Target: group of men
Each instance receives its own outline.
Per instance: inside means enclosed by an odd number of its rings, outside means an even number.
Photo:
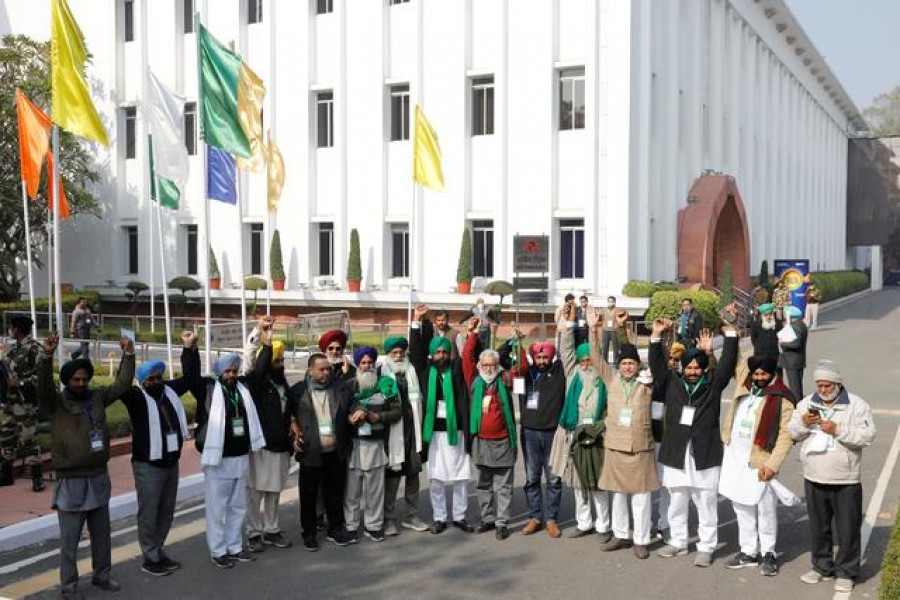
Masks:
[[[164,551],[173,517],[181,449],[190,435],[180,396],[189,390],[197,400],[195,441],[205,474],[206,540],[212,563],[223,570],[251,560],[267,548],[292,545],[279,527],[278,506],[293,457],[299,464],[300,525],[304,549],[318,551],[320,534],[339,547],[358,543],[363,535],[376,543],[405,529],[437,535],[452,527],[468,533],[493,531],[498,541],[509,538],[515,463],[521,450],[529,516],[520,533],[561,538],[560,507],[564,480],[575,489],[576,526],[570,537],[599,534],[604,552],[630,548],[638,559],[648,559],[652,533],[652,495],[664,489],[658,531],[666,543],[656,554],[670,559],[688,554],[688,506],[693,501],[699,517],[696,567],[710,566],[718,543],[717,493],[731,500],[738,520],[740,551],[725,565],[729,568],[758,567],[763,575],[776,575],[777,503],[797,500],[776,478],[793,442],[800,442],[810,520],[813,569],[802,580],[811,584],[836,577],[835,590],[851,589],[859,571],[861,504],[858,457],[876,433],[867,403],[847,391],[837,366],[825,360],[815,368],[816,393],[800,400],[783,378],[778,354],[759,352],[739,361],[738,332],[725,323],[722,355],[714,361],[712,330],[701,330],[691,344],[662,345],[664,333],[694,327],[690,317],[653,321],[647,369],[634,345],[622,342],[612,365],[600,354],[604,330],[623,328],[628,317],[610,301],[611,324],[594,320],[586,339],[579,334],[579,308],[572,302],[561,311],[559,344],[538,341],[525,348],[519,330],[496,350],[484,346],[479,317],[472,317],[458,336],[440,312],[432,323],[427,305],[416,306],[408,337],[388,337],[381,351],[365,345],[346,355],[347,335],[338,329],[323,334],[302,380],[290,386],[284,376],[284,345],[273,336],[273,319],[262,317],[243,353],[218,356],[211,377],[202,377],[194,333],[183,333],[182,377],[164,380],[166,364],[152,360],[135,369],[132,343],[122,339],[123,356],[115,383],[110,388],[88,389],[94,367],[82,357],[60,368],[61,393],[53,389],[51,364],[59,339],[49,335],[37,359],[37,394],[53,426],[53,462],[58,478],[53,500],[61,528],[61,580],[63,595],[77,597],[76,549],[85,521],[91,532],[94,586],[113,591],[120,586],[110,578],[108,436],[104,407],[122,399],[133,424],[133,468],[138,499],[138,533],[145,573],[167,576],[181,566]],[[419,518],[419,477],[424,469],[430,482],[431,524]],[[467,521],[467,486],[475,479],[479,523]],[[739,389],[721,419],[722,393],[733,376]]]

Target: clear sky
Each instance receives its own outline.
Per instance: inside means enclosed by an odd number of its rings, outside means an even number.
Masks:
[[[900,86],[900,35],[896,32],[900,21],[900,0],[784,0],[857,106],[861,111],[870,105],[875,96]]]

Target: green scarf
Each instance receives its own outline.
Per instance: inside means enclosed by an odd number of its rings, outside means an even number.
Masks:
[[[573,431],[578,424],[578,418],[579,412],[578,401],[582,393],[583,387],[580,375],[576,374],[567,391],[563,409],[559,419],[559,425],[568,431]],[[595,385],[598,395],[597,405],[594,417],[595,422],[600,420],[606,408],[607,396],[607,390],[605,385],[601,378],[597,377],[595,381]]]
[[[474,386],[474,397],[471,405],[470,422],[470,433],[477,436],[480,432],[482,417],[482,405],[486,383],[481,376],[476,378]],[[503,382],[498,374],[496,381],[507,430],[509,435],[508,439],[511,448],[516,449],[516,430],[507,389]]]
[[[448,369],[443,378],[442,385],[443,399],[446,405],[446,414],[448,443],[452,446],[457,445],[458,437],[455,408],[455,401],[452,380],[452,372]],[[423,440],[429,444],[433,436],[434,423],[436,416],[437,403],[436,394],[438,370],[432,365],[429,370]]]
[[[694,397],[706,389],[707,385],[705,372],[696,383],[692,386],[683,379],[681,381],[685,391],[688,395],[689,405],[693,401]]]
[[[375,386],[366,390],[360,390],[354,395],[354,399],[364,406],[367,406],[371,397],[376,393],[381,393],[385,400],[396,397],[399,393],[396,382],[392,379],[386,376],[382,376],[378,378]]]

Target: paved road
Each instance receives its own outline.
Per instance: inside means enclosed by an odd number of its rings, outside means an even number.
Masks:
[[[168,578],[154,579],[140,572],[129,521],[117,525],[124,532],[115,538],[116,553],[124,558],[114,567],[114,574],[125,586],[118,598],[166,599],[179,598],[339,598],[363,595],[373,598],[465,598],[486,597],[544,598],[564,595],[628,600],[714,597],[734,599],[831,598],[832,590],[826,583],[810,588],[797,579],[810,567],[807,546],[808,523],[804,506],[779,509],[779,546],[782,568],[780,576],[766,579],[753,570],[729,571],[722,566],[736,550],[737,530],[730,504],[720,501],[720,545],[713,567],[703,570],[691,566],[693,554],[679,559],[638,561],[627,551],[601,553],[595,537],[553,540],[542,534],[526,539],[517,533],[505,542],[496,542],[492,535],[476,536],[452,530],[439,536],[406,532],[379,545],[364,539],[357,547],[338,548],[325,545],[314,555],[299,547],[265,552],[258,561],[222,573],[210,565],[203,535],[202,506],[189,507],[176,523],[169,552],[186,566]],[[900,407],[895,399],[900,380],[897,364],[900,342],[893,334],[900,325],[900,290],[878,293],[824,316],[821,327],[810,336],[809,364],[823,357],[834,358],[844,373],[849,388],[869,401],[876,411],[877,440],[864,456],[863,491],[868,508],[900,424]],[[900,495],[900,477],[888,477],[883,504],[877,512],[862,575],[853,597],[876,597],[879,566]],[[56,558],[51,556],[0,580],[0,587],[18,581],[41,598],[55,598]],[[296,488],[291,488],[282,506],[282,522],[292,539],[298,540]],[[803,491],[796,448],[779,479],[797,493]],[[568,489],[564,495],[562,520],[568,533],[573,527],[574,500]],[[517,526],[525,521],[524,497],[517,489],[513,510]],[[0,557],[1,565],[53,547],[49,545]],[[469,518],[477,522],[477,507],[470,497]],[[423,495],[424,518],[429,516],[427,496]],[[523,481],[520,465],[516,482]],[[806,384],[811,390],[811,369]],[[106,595],[91,591],[91,598]]]

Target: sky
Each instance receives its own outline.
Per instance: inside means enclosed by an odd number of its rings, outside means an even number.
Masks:
[[[837,77],[860,111],[869,106],[877,95],[887,92],[900,85],[900,37],[897,33],[897,28],[900,23],[900,0],[784,0],[811,40]]]

